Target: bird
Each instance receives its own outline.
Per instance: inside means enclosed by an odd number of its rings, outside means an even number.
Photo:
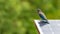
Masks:
[[[37,11],[41,19],[41,22],[46,23],[48,23],[49,24],[47,19],[45,15],[41,10],[42,9],[37,9]]]

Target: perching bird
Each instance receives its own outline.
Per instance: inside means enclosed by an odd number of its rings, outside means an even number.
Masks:
[[[48,23],[48,21],[44,13],[39,9],[37,9],[39,15],[42,20],[42,22],[47,23]]]

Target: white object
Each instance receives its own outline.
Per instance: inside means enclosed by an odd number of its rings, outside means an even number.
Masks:
[[[60,20],[48,20],[49,24],[39,22],[41,21],[39,20],[34,20],[35,23],[40,34],[60,34]]]

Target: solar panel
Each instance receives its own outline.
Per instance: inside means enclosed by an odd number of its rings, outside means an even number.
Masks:
[[[48,20],[49,24],[45,23],[41,23],[40,20],[34,20],[35,23],[39,32],[41,33],[39,34],[60,34],[60,20]]]

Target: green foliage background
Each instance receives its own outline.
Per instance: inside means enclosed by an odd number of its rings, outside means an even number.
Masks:
[[[33,21],[35,19],[40,19],[37,13],[36,9],[38,8],[42,9],[42,10],[46,15],[48,19],[60,19],[60,0],[0,0],[0,34],[38,34],[38,33]]]

